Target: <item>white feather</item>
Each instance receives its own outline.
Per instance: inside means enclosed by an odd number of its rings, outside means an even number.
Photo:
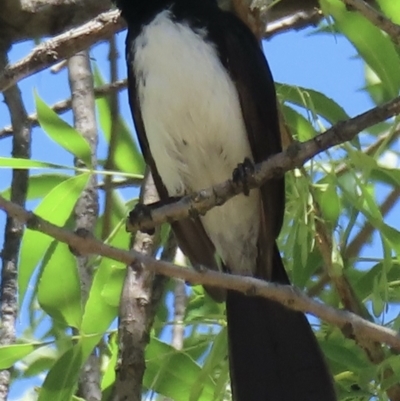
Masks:
[[[205,41],[205,32],[201,30],[194,31],[188,24],[172,21],[170,12],[166,10],[156,16],[154,20],[144,28],[133,44],[135,57],[133,68],[138,80],[138,91],[143,119],[149,145],[159,173],[171,197],[201,190],[230,178],[235,167],[251,154],[236,88],[220,61],[213,45]],[[222,206],[214,208],[201,218],[205,229],[223,260],[235,273],[249,275],[254,272],[257,253],[256,244],[259,230],[260,210],[259,190],[253,190],[248,197],[240,195],[232,199]]]

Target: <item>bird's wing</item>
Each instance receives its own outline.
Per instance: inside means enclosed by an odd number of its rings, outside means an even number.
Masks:
[[[217,20],[212,20],[209,29],[210,39],[216,43],[221,59],[229,73],[236,87],[250,145],[255,163],[258,163],[281,151],[281,141],[274,83],[268,65],[257,40],[251,33],[236,17],[229,13],[221,13],[222,17]],[[257,276],[267,279],[275,278],[279,281],[288,282],[285,271],[272,272],[272,261],[276,237],[278,236],[283,222],[285,199],[284,177],[276,179],[272,179],[260,188],[262,196],[262,211],[260,231],[258,245]]]

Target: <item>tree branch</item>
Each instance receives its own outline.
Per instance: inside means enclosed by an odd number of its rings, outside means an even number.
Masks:
[[[149,341],[151,329],[159,299],[161,298],[164,280],[158,280],[153,271],[145,268],[138,258],[129,262],[121,296],[119,319],[119,357],[115,389],[114,400],[123,400],[142,401],[142,383],[145,370],[145,348]],[[133,244],[133,252],[144,257],[152,258],[158,243],[158,231],[154,236],[141,232],[137,232]],[[140,201],[144,203],[155,203],[159,198],[151,174],[147,172],[141,192]]]
[[[32,50],[30,54],[19,61],[11,65],[7,65],[0,74],[0,91],[3,91],[20,80],[29,76],[37,72],[41,71],[65,58],[68,58],[80,51],[86,49],[94,43],[106,38],[112,34],[122,29],[125,25],[119,15],[119,11],[115,10],[101,14],[87,23],[79,27],[70,30],[38,45]]]
[[[374,108],[349,120],[339,123],[329,129],[324,133],[319,135],[308,141],[301,143],[296,142],[289,146],[286,150],[255,166],[255,173],[248,177],[248,188],[255,188],[260,186],[270,179],[281,176],[286,171],[302,166],[306,161],[331,147],[341,144],[354,138],[358,133],[367,128],[400,113],[400,96],[383,105]],[[175,203],[151,210],[151,216],[141,216],[139,220],[134,222],[128,222],[127,229],[133,231],[138,229],[147,230],[165,222],[175,221],[186,217],[204,214],[214,206],[223,204],[229,199],[242,191],[242,187],[229,180],[222,183],[183,198]]]
[[[261,296],[281,303],[291,309],[309,313],[319,318],[359,337],[369,338],[371,340],[386,344],[400,351],[400,336],[397,331],[377,325],[347,311],[340,311],[311,299],[292,286],[280,285],[249,277],[242,277],[213,271],[205,268],[198,270],[186,267],[185,268],[141,254],[135,251],[128,251],[116,248],[105,244],[93,237],[82,238],[73,232],[54,225],[34,214],[0,196],[0,209],[4,210],[7,214],[26,224],[29,229],[42,232],[62,242],[66,243],[83,254],[96,254],[116,260],[129,265],[134,265],[147,268],[149,271],[171,277],[178,277],[193,283],[220,287],[239,291],[252,296]]]
[[[300,11],[292,15],[290,15],[282,19],[268,23],[265,31],[264,38],[270,38],[275,35],[293,30],[298,31],[305,28],[309,26],[316,26],[321,20],[324,17],[321,11],[317,8],[313,8],[309,10]]]
[[[81,51],[68,60],[68,72],[71,94],[74,123],[75,127],[89,143],[91,151],[91,163],[94,167],[98,164],[96,155],[98,140],[95,109],[95,104],[93,92],[93,79],[88,51]],[[93,234],[98,216],[99,204],[97,189],[97,176],[92,174],[86,187],[82,192],[75,206],[74,212],[76,229]],[[79,375],[78,395],[86,400],[95,401],[101,401],[100,376],[100,361],[94,350],[84,365]],[[82,301],[86,303],[91,287],[93,278],[93,268],[89,261],[88,257],[79,255],[77,261],[81,287]],[[80,160],[75,159],[75,166],[84,168],[84,163]]]
[[[34,40],[46,36],[53,36],[73,27],[86,22],[100,13],[107,11],[110,7],[110,0],[6,0],[2,0],[0,18],[0,37],[3,42],[10,44],[25,40]]]
[[[11,216],[7,216],[6,224],[4,232],[4,243],[0,255],[2,261],[0,295],[0,345],[6,345],[14,343],[16,334],[15,329],[18,311],[17,288],[18,262],[20,246],[24,229],[22,222],[16,219]],[[13,157],[24,158],[29,158],[31,150],[31,129],[23,102],[20,90],[17,86],[13,86],[4,92],[4,99],[9,111],[15,134],[13,138],[12,149],[12,153]],[[29,170],[13,170],[12,174],[11,193],[11,200],[17,204],[24,207],[28,188]],[[11,374],[9,370],[0,371],[0,400],[3,401],[7,400]],[[7,64],[8,60],[5,50],[0,50],[0,70]]]

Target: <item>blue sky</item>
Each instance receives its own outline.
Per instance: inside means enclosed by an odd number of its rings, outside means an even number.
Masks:
[[[367,110],[372,104],[366,94],[359,89],[364,86],[363,75],[363,63],[356,57],[356,52],[348,41],[340,36],[326,35],[310,35],[312,28],[305,31],[281,34],[264,43],[264,48],[276,81],[311,88],[322,92],[336,101],[352,116]],[[48,71],[44,71],[22,81],[20,86],[28,113],[34,111],[33,94],[35,90],[49,105],[70,96],[65,70],[55,75]],[[33,132],[32,158],[39,160],[65,164],[72,164],[72,157],[60,150],[58,146],[49,141],[37,127]],[[106,45],[99,45],[92,50],[91,56],[100,68],[104,76],[108,76],[107,49]],[[34,44],[30,42],[14,46],[10,53],[10,61],[16,61],[28,53]],[[132,128],[132,123],[128,107],[126,92],[122,92],[120,101],[123,115]],[[12,388],[11,399],[19,398],[27,387],[33,386],[30,381]],[[0,103],[0,127],[8,125],[10,121],[5,103]],[[11,139],[0,140],[0,156],[10,156],[11,146]],[[4,189],[10,185],[10,172],[3,169],[0,173],[0,191]],[[119,33],[118,42],[120,57],[124,55],[124,43],[125,33]],[[0,212],[0,244],[3,242],[3,228],[5,224],[5,215]],[[103,158],[106,154],[106,148],[104,143],[99,144],[99,157]],[[22,316],[17,327],[19,333],[23,330],[27,320]],[[125,64],[120,62],[120,78],[125,77]],[[398,211],[394,211],[388,218],[392,219],[398,218]],[[67,121],[71,122],[71,112],[64,115]],[[28,208],[35,207],[29,203]]]

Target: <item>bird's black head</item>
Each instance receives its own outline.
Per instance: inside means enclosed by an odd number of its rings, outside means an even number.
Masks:
[[[111,0],[121,11],[122,16],[128,21],[136,18],[137,16],[147,12],[147,11],[162,8],[160,7],[165,7],[174,2],[174,0]]]

